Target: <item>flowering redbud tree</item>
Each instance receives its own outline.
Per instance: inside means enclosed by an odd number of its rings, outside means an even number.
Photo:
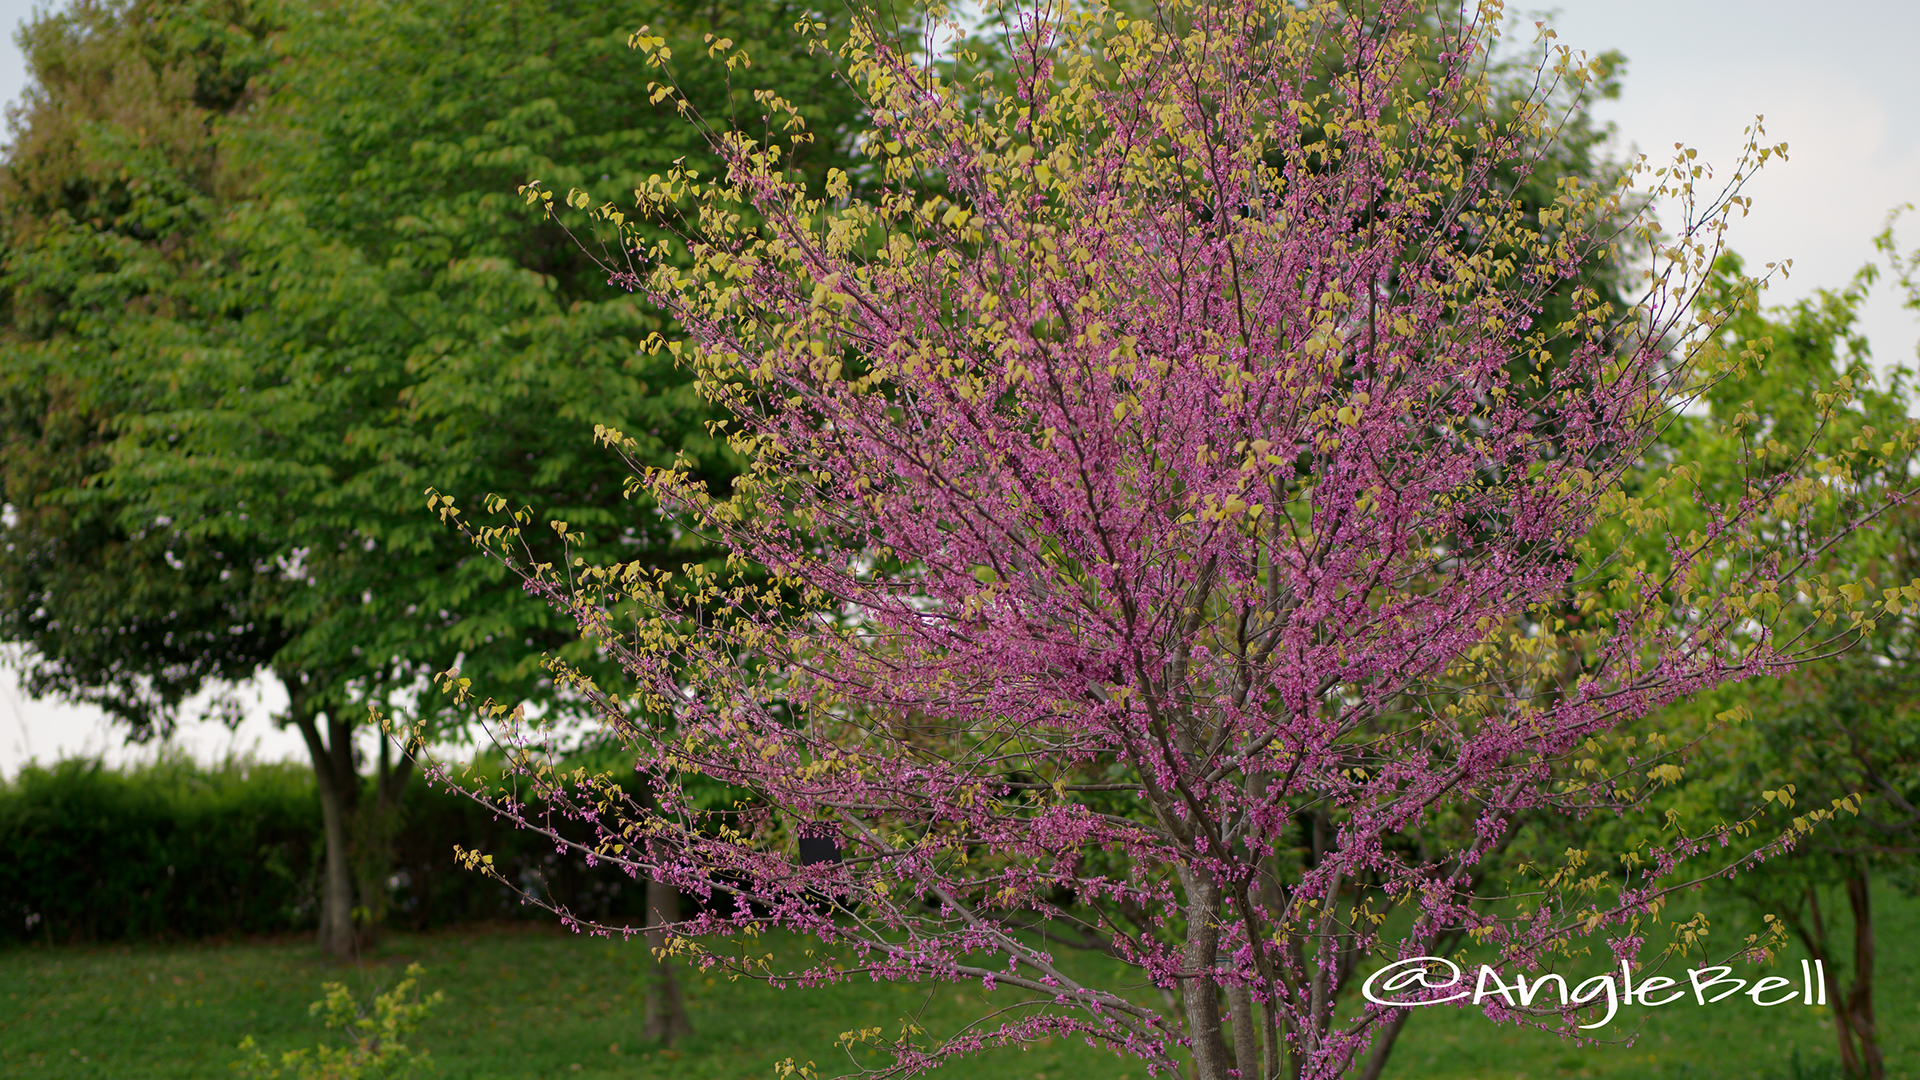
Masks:
[[[1594,75],[1565,50],[1546,53],[1530,98],[1496,103],[1485,70],[1495,9],[1435,20],[1429,4],[1171,0],[1142,20],[1105,6],[1005,13],[1005,67],[973,71],[968,50],[898,49],[870,26],[834,46],[871,107],[870,172],[806,191],[782,165],[800,130],[787,103],[765,95],[767,137],[721,137],[722,174],[656,176],[625,209],[576,191],[563,200],[619,239],[613,273],[673,313],[683,336],[649,341],[691,367],[746,469],[728,490],[637,463],[632,488],[733,554],[676,574],[541,556],[533,514],[494,496],[467,530],[623,664],[633,684],[604,688],[552,662],[637,762],[641,784],[554,769],[517,709],[482,703],[525,784],[513,796],[475,793],[534,827],[557,808],[595,821],[600,859],[703,900],[695,917],[649,929],[660,952],[791,984],[851,978],[977,982],[1026,992],[1019,1005],[945,1038],[905,1024],[877,1072],[914,1073],[975,1050],[1065,1033],[1198,1077],[1333,1077],[1363,1066],[1368,1041],[1402,1009],[1352,1000],[1353,975],[1467,932],[1522,967],[1603,934],[1620,962],[1637,963],[1664,896],[1713,831],[1635,853],[1645,872],[1607,891],[1581,891],[1578,857],[1490,904],[1481,872],[1528,814],[1625,812],[1685,765],[1654,747],[1609,774],[1590,753],[1619,726],[1685,694],[1789,667],[1918,588],[1873,601],[1841,581],[1805,583],[1828,620],[1797,636],[1773,628],[1811,557],[1903,495],[1849,482],[1857,458],[1910,449],[1908,430],[1834,458],[1776,453],[1657,563],[1622,554],[1699,475],[1646,451],[1707,384],[1753,359],[1713,348],[1717,316],[1694,303],[1740,185],[1696,195],[1709,174],[1688,155],[1630,177],[1693,208],[1675,235],[1647,223],[1595,235],[1630,214],[1629,193],[1565,178],[1552,207],[1526,214],[1511,196],[1565,117],[1548,108]],[[1627,311],[1577,289],[1570,319],[1541,320],[1542,300],[1612,245],[1639,245],[1645,298]],[[833,946],[813,966],[783,967],[751,946],[767,925],[801,931]],[[1138,974],[1131,985],[1089,985],[1055,960],[1073,944],[1095,946]],[[634,41],[658,65],[670,54],[643,29]]]

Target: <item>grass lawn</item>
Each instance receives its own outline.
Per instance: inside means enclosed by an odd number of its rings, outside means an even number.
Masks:
[[[644,946],[580,937],[549,929],[511,926],[392,937],[359,968],[324,964],[307,941],[169,946],[22,948],[0,954],[0,1077],[227,1078],[239,1039],[250,1033],[270,1053],[319,1042],[326,1034],[307,1010],[325,980],[345,981],[356,990],[391,984],[411,960],[426,966],[425,988],[448,995],[414,1042],[429,1049],[447,1080],[589,1077],[770,1079],[779,1059],[846,1064],[833,1039],[849,1027],[883,1026],[892,1037],[901,1017],[919,1012],[926,1028],[943,1033],[977,1012],[985,997],[978,986],[898,986],[858,983],[826,989],[773,991],[757,983],[691,974],[686,987],[695,1037],[665,1052],[639,1038]],[[1833,1038],[1826,1010],[1789,1006],[1761,1010],[1742,997],[1702,1009],[1684,1002],[1662,1009],[1624,1009],[1611,1030],[1639,1033],[1635,1045],[1572,1046],[1551,1035],[1491,1024],[1476,1012],[1438,1008],[1417,1013],[1396,1049],[1388,1076],[1453,1080],[1512,1080],[1566,1077],[1788,1080],[1832,1076]],[[1920,1080],[1920,903],[1882,892],[1876,896],[1879,946],[1878,1013],[1890,1078]],[[940,1077],[1051,1080],[1145,1078],[1143,1067],[1077,1043],[1059,1041],[1021,1051],[1004,1051],[943,1068]],[[1076,966],[1095,967],[1098,957],[1074,957]]]
[[[1702,1008],[1689,996],[1660,1008],[1623,1007],[1609,1027],[1595,1030],[1613,1043],[1578,1047],[1548,1032],[1490,1023],[1477,1011],[1439,1007],[1421,1010],[1408,1022],[1385,1073],[1396,1080],[1549,1080],[1553,1078],[1622,1080],[1839,1080],[1838,1053],[1830,1009],[1792,1004],[1762,1009],[1740,994]],[[1875,997],[1878,1032],[1889,1080],[1920,1080],[1920,902],[1881,887],[1873,895],[1877,951]],[[1729,911],[1709,911],[1718,933],[1739,940],[1732,927],[1753,916]],[[1773,970],[1758,972],[1799,979],[1799,951],[1789,951]],[[1851,920],[1843,920],[1846,937],[1834,939],[1850,955]],[[1686,983],[1678,965],[1662,973]],[[1734,977],[1757,977],[1737,970]]]
[[[239,1039],[250,1033],[269,1055],[322,1040],[328,1034],[307,1011],[324,981],[344,981],[352,989],[391,985],[410,961],[426,967],[422,988],[447,993],[411,1044],[429,1050],[446,1080],[566,1077],[752,1078],[771,1080],[773,1063],[784,1058],[846,1064],[834,1038],[849,1028],[880,1026],[895,1036],[901,1017],[921,1013],[923,1025],[942,1032],[977,1014],[986,996],[978,985],[885,985],[861,981],[832,988],[771,990],[763,984],[682,970],[694,1038],[663,1052],[640,1037],[646,957],[643,944],[583,937],[552,929],[520,926],[392,936],[360,967],[326,964],[305,938],[273,943],[15,949],[0,954],[0,1077],[227,1078]],[[1057,1041],[1022,1051],[1004,1051],[941,1070],[942,1077],[1145,1078],[1144,1068],[1086,1046]],[[768,936],[770,947],[802,947]],[[1003,991],[992,995],[996,1005],[1012,999]]]

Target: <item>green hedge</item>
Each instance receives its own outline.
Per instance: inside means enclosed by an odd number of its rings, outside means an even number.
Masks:
[[[66,760],[48,768],[29,766],[0,789],[0,924],[8,937],[56,940],[110,940],[280,930],[311,918],[319,809],[310,779],[295,765],[232,764],[207,771],[179,759],[122,771],[105,769],[96,761]]]
[[[103,768],[97,761],[67,760],[50,767],[30,766],[0,788],[0,941],[106,941],[269,933],[312,927],[317,916],[316,887],[324,852],[318,801],[310,771],[297,763],[232,763],[208,769],[178,758],[122,770]],[[546,917],[497,884],[453,865],[454,843],[489,852],[508,877],[591,918],[637,921],[643,911],[644,887],[614,869],[592,869],[555,853],[551,844],[497,819],[468,800],[416,781],[404,796],[391,885],[390,922],[415,928],[486,919]]]

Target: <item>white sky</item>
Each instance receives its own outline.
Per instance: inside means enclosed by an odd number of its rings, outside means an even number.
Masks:
[[[1628,57],[1622,97],[1596,111],[1618,125],[1623,147],[1632,143],[1657,161],[1670,153],[1676,140],[1697,148],[1708,162],[1731,166],[1748,122],[1763,114],[1769,141],[1789,143],[1789,161],[1771,164],[1747,190],[1756,202],[1751,216],[1736,224],[1731,243],[1752,265],[1792,258],[1793,275],[1770,293],[1772,302],[1790,301],[1820,287],[1841,288],[1865,260],[1890,208],[1920,200],[1920,101],[1920,4],[1912,0],[1828,0],[1816,6],[1800,0],[1566,0],[1554,20],[1560,42],[1593,53],[1616,48]],[[0,669],[0,776],[11,776],[23,761],[86,753],[122,761],[151,751],[127,750],[96,713],[23,699],[11,672]],[[215,758],[231,750],[271,757],[304,755],[297,736],[274,730],[264,716],[285,701],[277,685],[243,692],[260,704],[235,736],[212,724],[184,728],[179,744],[201,758]],[[1869,301],[1864,324],[1879,363],[1914,363],[1920,324],[1884,286]],[[0,47],[0,100],[14,101],[26,81],[22,63],[9,34]],[[36,6],[28,0],[0,0],[0,26],[15,27]],[[1920,221],[1901,229],[1905,244],[1920,244]]]
[[[1553,21],[1561,43],[1593,53],[1616,48],[1628,57],[1621,98],[1595,109],[1598,116],[1616,123],[1621,139],[1662,163],[1678,141],[1696,148],[1707,161],[1730,167],[1738,155],[1745,127],[1757,115],[1763,115],[1767,141],[1789,143],[1789,161],[1769,164],[1746,190],[1754,199],[1753,213],[1731,229],[1731,244],[1752,267],[1792,258],[1791,278],[1770,291],[1769,302],[1788,302],[1821,287],[1840,289],[1873,253],[1871,243],[1892,208],[1920,200],[1920,4],[1910,0],[1701,0],[1568,0]],[[1920,325],[1884,281],[1870,297],[1862,321],[1878,364],[1914,364]],[[1904,246],[1920,245],[1920,214],[1896,232]]]

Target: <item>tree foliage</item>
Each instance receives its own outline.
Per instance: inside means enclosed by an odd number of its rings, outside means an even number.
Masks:
[[[405,711],[427,737],[458,730],[434,698],[414,700],[428,673],[456,662],[525,701],[563,712],[571,706],[533,657],[548,648],[590,667],[571,624],[417,512],[429,481],[468,492],[505,491],[597,532],[599,555],[669,564],[699,550],[667,521],[615,519],[625,467],[593,451],[591,424],[621,424],[662,464],[683,454],[720,488],[735,464],[704,428],[705,406],[668,362],[636,353],[636,341],[669,325],[640,299],[605,288],[606,273],[513,197],[525,181],[635,185],[674,162],[705,160],[670,103],[646,103],[648,74],[624,49],[632,27],[648,20],[688,43],[717,26],[748,42],[791,24],[800,8],[682,4],[185,3],[131,0],[44,14],[25,37],[35,81],[7,160],[8,327],[5,394],[5,637],[26,645],[27,687],[101,705],[142,733],[168,731],[182,701],[202,686],[270,672],[289,690],[288,721],[306,736],[327,809],[330,858],[322,941],[336,954],[351,948],[353,907],[377,923],[385,898],[385,851],[411,759],[381,755],[378,784],[364,801],[354,734],[372,704]],[[856,104],[821,58],[769,47],[757,71],[806,107],[822,132],[850,125]],[[688,89],[688,100],[722,127],[749,101],[720,76]],[[824,141],[800,168],[820,178],[837,148]]]
[[[271,611],[275,584],[255,568],[271,554],[258,545],[189,545],[166,521],[126,521],[94,481],[114,464],[115,417],[146,407],[164,338],[145,330],[165,326],[179,309],[176,285],[206,257],[205,241],[226,190],[215,121],[255,100],[247,90],[267,61],[263,38],[272,26],[242,5],[116,5],[83,1],[26,25],[20,42],[35,76],[11,118],[13,137],[0,178],[0,226],[5,253],[5,361],[0,366],[0,460],[7,510],[0,568],[0,638],[29,645],[22,664],[25,690],[36,696],[53,693],[101,707],[141,739],[168,732],[182,702],[207,682],[243,682],[287,642],[288,630]]]
[[[1912,885],[1920,835],[1920,732],[1910,706],[1916,613],[1899,589],[1920,571],[1912,506],[1900,506],[1876,528],[1817,551],[1816,589],[1858,585],[1880,617],[1848,629],[1842,651],[1784,676],[1710,694],[1656,717],[1652,726],[1672,737],[1690,781],[1663,800],[1685,821],[1740,820],[1764,806],[1767,823],[1736,838],[1716,859],[1742,864],[1755,849],[1784,843],[1791,854],[1750,866],[1718,887],[1744,900],[1774,931],[1746,937],[1749,944],[1797,946],[1822,965],[1843,1070],[1848,1076],[1883,1077],[1873,1006],[1875,936],[1869,886],[1876,880]],[[1879,269],[1871,264],[1850,284],[1768,312],[1740,282],[1738,260],[1728,256],[1717,271],[1713,301],[1730,313],[1712,346],[1749,359],[1705,396],[1704,409],[1676,426],[1665,439],[1668,454],[1695,463],[1720,497],[1737,487],[1745,470],[1777,470],[1789,446],[1811,442],[1829,451],[1885,444],[1886,434],[1904,426],[1911,407],[1910,370],[1898,366],[1878,378],[1855,318]],[[1913,472],[1912,458],[1890,453],[1849,478],[1859,489],[1897,487]],[[1689,499],[1675,499],[1667,509],[1671,529],[1700,528],[1707,515]],[[1816,604],[1789,604],[1786,621],[1805,627],[1822,621]],[[1821,395],[1837,385],[1855,388],[1846,408],[1821,409]],[[1795,827],[1809,811],[1837,811],[1815,830]],[[1903,269],[1889,231],[1879,239],[1897,274]],[[1783,528],[1776,541],[1792,545],[1810,539]],[[1851,928],[1851,948],[1840,946],[1842,910]],[[1641,729],[1622,732],[1624,739],[1647,739]]]

